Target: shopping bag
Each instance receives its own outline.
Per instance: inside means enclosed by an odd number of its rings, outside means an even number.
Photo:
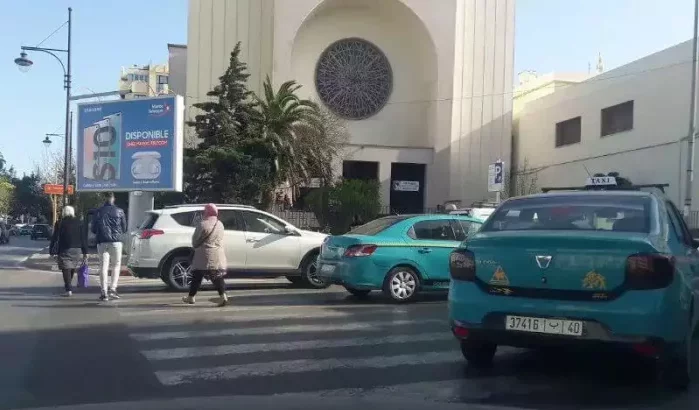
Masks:
[[[87,263],[83,263],[78,270],[78,287],[82,288],[86,288],[88,286],[89,270]]]

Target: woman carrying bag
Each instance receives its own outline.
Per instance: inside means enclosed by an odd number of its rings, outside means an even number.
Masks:
[[[228,302],[228,298],[225,292],[224,276],[226,275],[227,263],[223,242],[224,236],[224,228],[218,217],[218,210],[214,204],[207,204],[204,210],[203,219],[195,229],[192,239],[192,245],[194,249],[194,253],[191,264],[192,279],[190,286],[189,295],[182,298],[183,302],[187,304],[194,304],[196,295],[204,277],[208,278],[215,286],[221,298],[218,306],[225,306]]]
[[[75,217],[75,209],[71,206],[64,206],[62,214],[62,218],[55,224],[49,250],[50,256],[57,256],[57,260],[58,268],[62,271],[65,291],[63,296],[68,297],[72,296],[72,279],[77,269],[87,261],[87,250],[84,232],[81,221]]]

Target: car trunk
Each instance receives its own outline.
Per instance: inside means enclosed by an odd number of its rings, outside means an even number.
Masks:
[[[479,280],[491,286],[505,286],[519,288],[582,291],[609,291],[622,285],[625,279],[626,260],[629,255],[641,252],[653,252],[654,248],[644,234],[599,232],[543,231],[510,231],[483,233],[467,241],[467,248],[474,253],[476,261],[476,275]]]
[[[348,248],[354,245],[374,243],[373,236],[359,235],[348,235],[334,236],[328,236],[321,248],[320,258],[326,260],[341,260],[347,248]]]

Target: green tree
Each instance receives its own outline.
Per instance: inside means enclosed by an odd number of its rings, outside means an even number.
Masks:
[[[274,184],[274,176],[271,167],[271,152],[261,135],[260,120],[253,95],[246,87],[248,76],[246,64],[239,60],[240,42],[231,53],[228,70],[219,78],[220,83],[208,94],[211,100],[193,105],[202,112],[187,124],[193,127],[198,139],[196,146],[185,151],[185,198],[190,201],[233,202],[258,205],[262,200],[261,193],[270,192]]]
[[[20,178],[16,178],[11,181],[13,186],[15,187],[13,200],[10,213],[15,216],[24,215],[33,216],[46,219],[50,219],[52,214],[50,202],[48,198],[43,192],[43,188],[41,184],[41,176],[36,173],[24,176]]]
[[[13,201],[13,197],[15,188],[8,178],[4,176],[0,176],[0,215],[10,214]]]
[[[315,215],[322,229],[333,234],[344,234],[354,225],[368,222],[376,218],[380,211],[380,183],[376,181],[368,181],[348,179],[340,181],[333,185],[319,188],[310,194],[306,200],[311,210]]]
[[[309,100],[299,98],[295,93],[302,87],[294,81],[288,81],[282,84],[275,93],[270,79],[268,75],[263,85],[264,95],[256,98],[261,116],[263,138],[269,146],[273,156],[274,166],[278,184],[287,182],[293,185],[309,179],[309,170],[315,162],[313,157],[303,157],[308,151],[302,150],[297,130],[301,127],[309,131],[308,134],[321,133],[322,123],[318,105]]]

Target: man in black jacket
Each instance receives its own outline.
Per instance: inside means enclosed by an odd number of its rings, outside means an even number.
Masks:
[[[117,287],[121,266],[121,261],[123,246],[122,242],[123,237],[127,230],[127,224],[125,215],[123,210],[114,204],[114,194],[109,192],[105,194],[106,203],[95,212],[92,222],[92,231],[96,236],[97,248],[100,259],[100,275],[101,293],[100,300],[107,301],[111,298],[118,299]],[[112,272],[112,278],[110,285],[107,276],[110,269]]]

